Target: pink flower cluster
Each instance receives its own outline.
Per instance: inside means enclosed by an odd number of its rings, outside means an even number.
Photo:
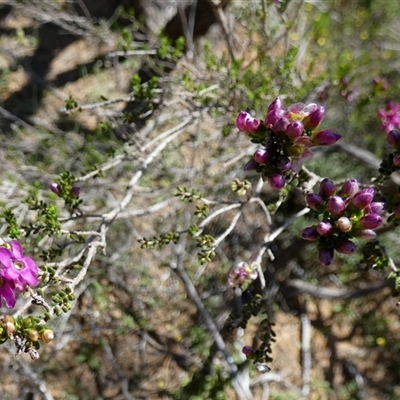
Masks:
[[[258,275],[256,270],[254,266],[249,265],[244,262],[239,262],[230,272],[228,278],[228,282],[229,286],[234,287],[239,287],[243,290],[254,280],[256,279]]]
[[[357,250],[356,244],[349,239],[356,237],[366,239],[372,239],[376,237],[374,230],[382,224],[382,219],[381,214],[385,204],[381,202],[373,202],[375,192],[373,188],[369,188],[359,189],[359,185],[356,179],[347,180],[338,191],[334,182],[326,178],[320,182],[319,193],[311,193],[306,196],[306,201],[309,207],[319,214],[321,218],[318,224],[303,229],[302,234],[303,239],[311,241],[318,241],[318,246],[319,252],[318,257],[321,264],[328,266],[333,262],[335,249],[338,253],[347,254],[353,253]]]
[[[4,243],[0,249],[0,308],[2,304],[2,299],[4,299],[5,303],[8,308],[13,308],[16,303],[16,293],[24,291],[27,285],[34,286],[38,284],[38,268],[35,262],[29,257],[24,257],[21,244],[16,240],[11,240],[10,243]]]
[[[236,120],[236,125],[240,131],[247,133],[253,142],[259,143],[263,146],[255,152],[253,159],[246,164],[245,171],[256,170],[261,173],[264,180],[268,180],[272,187],[279,190],[285,186],[287,178],[293,173],[299,173],[304,160],[312,155],[310,148],[314,146],[325,146],[335,144],[342,136],[330,130],[317,130],[325,115],[325,108],[314,103],[306,105],[302,103],[296,103],[285,109],[279,96],[269,106],[264,120],[260,120],[252,116],[249,112],[241,111]]]
[[[400,128],[400,104],[393,101],[390,101],[387,105],[385,109],[378,109],[378,115],[381,120],[381,126],[383,130],[387,133],[389,133],[394,130]]]

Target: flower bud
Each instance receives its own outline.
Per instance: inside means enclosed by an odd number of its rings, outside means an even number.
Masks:
[[[249,133],[256,133],[261,125],[261,121],[256,118],[251,118],[246,121],[246,131]]]
[[[327,203],[327,209],[332,215],[337,216],[342,215],[346,207],[346,205],[343,199],[339,196],[333,196],[331,197],[330,197]]]
[[[254,352],[254,349],[250,346],[244,346],[242,349],[243,354],[247,355],[245,356],[247,357],[251,356]]]
[[[266,164],[268,161],[270,157],[268,150],[266,148],[262,147],[262,148],[257,149],[255,153],[254,154],[254,160],[259,164]]]
[[[323,203],[323,198],[319,194],[313,193],[311,193],[306,195],[306,202],[308,206],[312,209],[316,211],[318,211],[318,207]]]
[[[340,191],[341,194],[346,196],[350,197],[356,194],[359,190],[359,185],[357,180],[353,178],[346,181],[344,183]]]
[[[287,126],[289,125],[289,121],[288,118],[284,117],[282,117],[278,119],[273,126],[273,130],[277,133],[281,133],[286,132]]]
[[[294,143],[298,145],[301,145],[307,147],[312,147],[313,145],[313,143],[310,137],[305,135],[301,136],[299,136],[299,137],[295,139]]]
[[[54,332],[52,330],[48,329],[47,329],[43,332],[42,336],[42,340],[46,343],[50,343],[53,339],[54,341]]]
[[[71,190],[71,196],[76,197],[78,197],[80,195],[81,189],[80,187],[73,187]]]
[[[238,116],[236,120],[236,125],[239,130],[243,132],[246,131],[246,122],[251,115],[247,112],[245,111],[241,111]]]
[[[14,323],[10,321],[7,321],[5,324],[5,328],[8,336],[12,338],[13,336],[14,331],[15,333],[16,328]]]
[[[308,130],[313,130],[319,126],[323,119],[325,115],[325,109],[323,106],[319,106],[314,110],[303,120],[305,129]]]
[[[396,146],[400,145],[400,131],[396,130],[393,130],[389,132],[387,136],[387,142],[393,147],[398,147]]]
[[[323,146],[326,145],[326,146],[335,144],[342,136],[342,135],[330,130],[323,130],[318,132],[314,135],[313,140],[314,144]]]
[[[360,222],[363,229],[375,229],[381,225],[383,221],[381,216],[377,214],[367,214],[360,219]]]
[[[365,188],[360,191],[354,195],[354,196],[351,200],[351,204],[355,207],[359,209],[362,209],[372,202],[375,192],[376,191],[372,188]]]
[[[269,177],[269,182],[272,188],[279,190],[283,188],[285,186],[286,182],[285,177],[279,174],[273,174],[273,175]]]
[[[281,171],[287,171],[291,169],[291,160],[288,158],[286,157],[282,159],[277,163],[277,168]]]
[[[250,161],[246,163],[244,167],[244,171],[249,172],[255,171],[259,166],[259,165],[256,161],[252,160],[250,160]]]
[[[371,240],[375,239],[377,235],[376,232],[371,229],[366,229],[358,232],[358,233],[354,235],[362,239]]]
[[[49,187],[52,192],[58,195],[60,194],[61,190],[61,188],[59,184],[53,182],[53,183],[50,184]]]
[[[335,250],[343,254],[349,254],[353,253],[357,250],[357,246],[351,241],[350,240],[346,240],[339,243],[335,246]]]
[[[382,212],[384,208],[385,203],[383,202],[371,202],[370,204],[366,206],[363,210],[365,214],[376,214],[380,215]]]
[[[286,132],[287,136],[294,139],[302,135],[302,134],[304,130],[304,126],[302,122],[297,120],[290,123],[289,124],[286,129]]]
[[[34,329],[29,332],[29,337],[31,341],[35,342],[39,340],[39,332],[36,330]]]
[[[316,228],[314,227],[308,227],[304,229],[303,229],[301,233],[301,237],[305,240],[309,241],[313,241],[317,240],[320,236]]]
[[[395,155],[393,159],[393,164],[398,167],[400,166],[400,155]]]
[[[335,194],[336,188],[336,187],[333,181],[327,178],[324,178],[321,182],[319,192],[322,197],[329,197]]]
[[[276,111],[272,110],[268,112],[265,118],[265,124],[270,127],[273,127],[275,124],[281,117],[282,116],[278,109],[278,111]]]
[[[340,217],[337,222],[337,226],[340,231],[343,232],[347,232],[351,231],[352,228],[352,224],[349,218],[345,217]]]
[[[330,236],[333,232],[333,227],[331,223],[324,221],[322,221],[318,223],[317,228],[316,228],[318,233],[322,236]]]
[[[325,266],[329,266],[332,264],[334,256],[334,249],[332,248],[323,248],[319,250],[318,254],[318,258],[321,264]]]
[[[277,111],[282,109],[283,105],[281,99],[278,97],[274,99],[272,103],[268,106],[267,113],[271,111]]]

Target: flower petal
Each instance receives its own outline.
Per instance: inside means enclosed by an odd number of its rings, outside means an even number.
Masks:
[[[23,258],[23,250],[21,244],[16,240],[11,240],[10,244],[11,246],[11,251],[14,256],[16,259],[20,259]]]
[[[9,268],[12,267],[12,263],[11,259],[13,258],[13,254],[8,249],[4,248],[0,248],[0,262],[5,268]]]

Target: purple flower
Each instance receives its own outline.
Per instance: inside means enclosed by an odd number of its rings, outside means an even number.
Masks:
[[[360,220],[361,225],[363,229],[375,229],[381,225],[383,221],[381,216],[377,214],[368,214],[363,216]]]
[[[393,147],[397,147],[400,143],[400,131],[398,130],[392,130],[390,131],[389,131],[386,138],[388,143]]]
[[[272,188],[279,190],[283,188],[285,186],[286,182],[285,177],[279,174],[274,174],[269,177],[269,182]]]
[[[11,250],[4,248],[0,248],[0,262],[3,268],[2,275],[5,278],[12,281],[23,290],[26,284],[33,286],[38,285],[38,268],[35,262],[29,257],[24,257],[21,244],[17,240],[13,240],[10,242]]]
[[[323,199],[321,195],[315,193],[311,193],[306,195],[306,202],[309,207],[316,211],[318,211],[319,206],[323,203]]]
[[[336,251],[343,254],[349,254],[353,253],[357,250],[357,246],[351,241],[350,240],[346,240],[339,243],[335,246]]]
[[[328,236],[332,234],[333,232],[333,227],[331,223],[324,221],[322,221],[318,223],[317,228],[316,228],[318,233],[322,236]]]
[[[304,240],[313,241],[317,240],[320,236],[316,228],[314,227],[308,227],[304,229],[303,229],[301,233],[301,236]]]
[[[287,136],[293,139],[297,138],[297,137],[301,136],[304,130],[304,126],[302,122],[300,121],[293,121],[287,126],[286,131]]]
[[[325,266],[329,266],[332,264],[334,256],[334,249],[332,248],[323,248],[319,250],[318,254],[318,258],[321,264]]]
[[[350,197],[356,194],[359,190],[359,185],[357,180],[353,178],[346,181],[344,183],[340,191],[341,194],[346,196]]]
[[[253,156],[255,161],[259,164],[266,164],[268,161],[270,156],[267,149],[263,147],[258,149],[257,149]]]
[[[319,126],[323,119],[325,115],[325,109],[323,106],[319,106],[313,111],[303,120],[305,129],[308,130],[313,130]]]
[[[400,126],[400,104],[393,101],[390,101],[387,105],[385,109],[378,109],[378,115],[381,120],[381,125],[382,129],[388,133],[393,130]]]
[[[346,205],[343,199],[339,196],[334,196],[330,197],[327,203],[327,208],[330,213],[335,216],[339,216],[339,215],[343,214],[344,211],[346,207]]]
[[[342,136],[342,135],[330,130],[324,130],[317,132],[313,137],[313,142],[317,145],[326,145],[326,146],[335,144]]]
[[[320,187],[319,192],[322,197],[329,197],[335,194],[336,188],[336,187],[333,181],[327,178],[324,178],[320,183]]]
[[[371,203],[374,197],[375,192],[374,188],[365,188],[360,191],[354,195],[354,196],[351,200],[351,204],[355,207],[359,209],[364,209],[367,205]]]
[[[4,299],[7,308],[12,308],[14,307],[16,303],[15,288],[15,284],[13,280],[9,280],[5,278],[2,276],[0,276],[0,308],[2,305],[2,299]]]

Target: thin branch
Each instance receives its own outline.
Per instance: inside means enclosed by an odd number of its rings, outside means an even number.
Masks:
[[[304,309],[300,317],[301,323],[301,340],[302,362],[302,388],[301,392],[302,396],[301,399],[306,400],[310,393],[311,366],[311,350],[310,346],[311,340],[311,326],[310,321],[308,317],[306,306]]]
[[[184,284],[187,294],[195,305],[199,313],[202,317],[206,326],[218,349],[223,355],[229,368],[229,373],[231,377],[233,386],[241,400],[251,400],[253,397],[248,387],[243,387],[243,381],[239,377],[239,373],[238,368],[226,347],[225,343],[209,313],[207,311],[191,280],[184,269],[183,262],[185,251],[185,247],[184,242],[186,239],[182,237],[176,248],[176,265],[172,267],[173,269]]]
[[[363,288],[333,288],[316,286],[299,279],[294,279],[292,280],[284,281],[283,284],[288,291],[293,290],[293,294],[297,292],[306,293],[314,297],[324,299],[329,299],[350,300],[363,297],[377,292],[386,288],[393,287],[394,283],[393,280],[386,280],[371,284]]]

